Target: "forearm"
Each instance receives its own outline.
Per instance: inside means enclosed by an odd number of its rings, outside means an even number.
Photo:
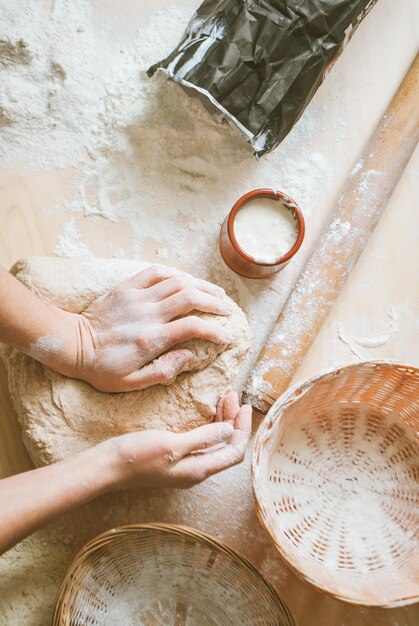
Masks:
[[[193,354],[181,345],[193,339],[201,339],[227,345],[232,339],[231,333],[214,320],[207,320],[195,315],[196,311],[228,317],[235,307],[226,298],[224,290],[205,281],[163,266],[152,266],[147,269],[126,279],[111,290],[95,299],[79,314],[69,312],[43,302],[14,277],[0,267],[0,341],[16,348],[58,372],[69,377],[84,380],[100,391],[121,392],[140,390],[155,384],[170,384],[179,373],[186,371]]]
[[[66,461],[0,480],[0,512],[1,516],[0,533],[0,554],[39,528],[62,514],[95,498],[111,487],[111,451],[103,450],[102,444]]]
[[[56,369],[63,370],[67,362],[71,362],[74,358],[70,352],[74,352],[77,345],[77,325],[73,319],[73,314],[64,311],[56,307],[45,303],[5,270],[0,267],[0,341],[17,349]]]
[[[175,433],[167,431],[140,431],[128,433],[103,442],[92,448],[66,461],[4,479],[0,483],[0,554],[37,529],[73,508],[82,505],[108,491],[131,488],[179,488],[190,487],[242,461],[251,433],[251,423],[252,411],[249,405],[240,407],[237,394],[231,392],[218,402],[216,421],[183,433]]]

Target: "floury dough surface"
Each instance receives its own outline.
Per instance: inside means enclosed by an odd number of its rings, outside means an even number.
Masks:
[[[132,431],[146,429],[164,429],[182,431],[208,423],[214,419],[217,400],[233,386],[235,377],[250,345],[250,331],[244,314],[236,304],[232,315],[226,317],[197,314],[227,328],[233,337],[229,346],[217,345],[209,341],[193,340],[184,345],[194,354],[185,371],[169,386],[156,385],[140,391],[127,393],[109,394],[98,391],[83,381],[68,378],[57,373],[31,358],[13,349],[6,350],[5,355],[10,393],[22,427],[24,442],[35,464],[42,465],[67,458],[108,438]],[[150,264],[137,261],[106,259],[85,260],[33,257],[17,262],[11,272],[44,301],[73,312],[80,312],[96,297],[105,293],[122,280],[146,268]]]

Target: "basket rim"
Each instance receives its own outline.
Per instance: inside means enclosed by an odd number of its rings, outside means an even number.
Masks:
[[[340,594],[322,585],[295,566],[293,562],[284,551],[266,523],[258,492],[260,486],[261,478],[258,467],[265,441],[274,424],[273,414],[279,406],[283,410],[288,406],[305,395],[319,380],[330,377],[339,375],[343,370],[356,369],[362,366],[390,366],[409,370],[414,374],[419,374],[419,367],[411,364],[402,363],[392,359],[377,359],[344,364],[337,367],[325,370],[290,386],[284,393],[279,396],[261,422],[255,436],[251,462],[251,479],[257,517],[262,525],[283,561],[299,578],[313,586],[317,590],[329,596],[356,606],[371,607],[387,609],[407,606],[418,602],[419,595],[390,599],[387,603],[368,602],[358,597]],[[281,414],[275,420],[281,419]]]
[[[193,538],[205,545],[237,560],[244,569],[257,578],[265,587],[275,607],[281,613],[284,620],[288,620],[288,626],[296,626],[295,620],[288,607],[278,594],[274,587],[256,567],[245,557],[225,543],[202,531],[183,525],[163,523],[137,523],[118,526],[103,532],[89,540],[75,555],[67,570],[57,593],[52,621],[52,626],[65,626],[62,621],[64,606],[73,575],[83,561],[105,542],[109,542],[118,537],[125,534],[140,534],[145,531],[158,531],[168,535]]]

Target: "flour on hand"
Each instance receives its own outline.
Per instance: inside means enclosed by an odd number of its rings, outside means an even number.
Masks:
[[[39,465],[62,460],[104,440],[130,431],[150,429],[165,429],[183,431],[213,421],[217,402],[234,384],[239,367],[249,348],[249,328],[245,317],[239,306],[235,305],[232,314],[226,317],[196,313],[224,327],[232,335],[232,342],[226,346],[202,340],[193,340],[185,344],[193,355],[182,372],[170,386],[156,385],[140,391],[109,394],[98,391],[83,381],[68,378],[51,370],[32,358],[12,349],[6,350],[9,388],[17,413],[22,425],[24,442],[34,462]],[[146,268],[149,264],[136,261],[97,259],[61,259],[45,257],[32,257],[17,263],[12,270],[16,277],[46,302],[74,312],[80,312],[94,299],[131,275]],[[43,338],[38,349],[51,349],[51,342]]]

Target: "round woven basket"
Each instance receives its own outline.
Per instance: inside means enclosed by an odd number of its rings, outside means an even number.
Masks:
[[[407,605],[419,600],[419,454],[418,437],[419,415],[419,369],[386,362],[367,362],[346,367],[315,378],[283,395],[272,407],[258,431],[253,455],[252,474],[258,515],[282,557],[305,580],[335,597],[355,604],[386,607]]]
[[[239,626],[293,626],[294,622],[288,610],[271,586],[248,561],[226,546],[201,532],[186,527],[157,524],[123,526],[104,533],[91,541],[78,553],[68,571],[59,592],[52,626]]]

